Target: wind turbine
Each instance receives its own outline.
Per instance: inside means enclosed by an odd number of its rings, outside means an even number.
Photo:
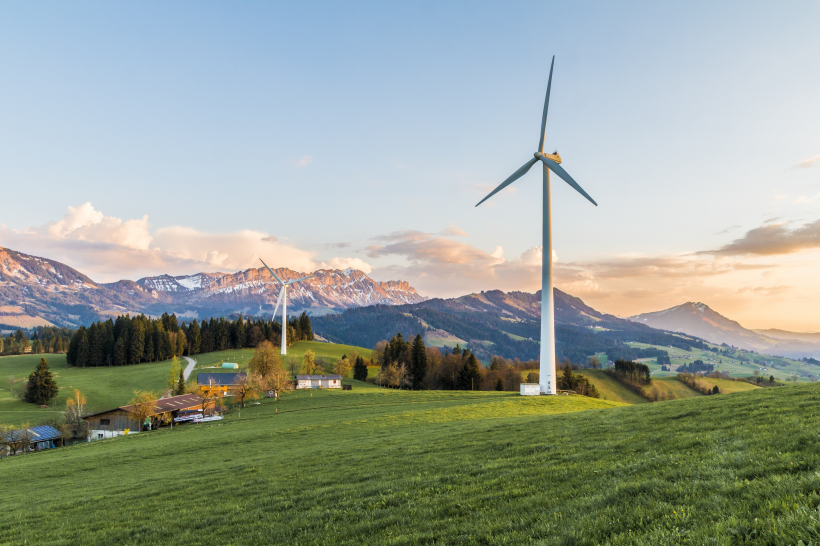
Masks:
[[[552,269],[551,208],[550,201],[550,171],[552,171],[597,207],[597,204],[560,165],[562,161],[557,151],[553,154],[544,154],[544,145],[554,59],[553,55],[544,106],[538,150],[533,157],[476,205],[476,207],[527,173],[536,163],[541,162],[543,169],[543,227],[542,272],[541,332],[540,355],[540,390],[542,394],[556,394],[557,381],[555,363],[555,341]]]
[[[266,268],[271,274],[282,286],[278,297],[276,306],[273,315],[274,319],[281,301],[283,305],[282,324],[281,349],[281,354],[286,356],[287,352],[286,338],[287,326],[287,290],[288,286],[307,279],[318,276],[315,274],[285,282],[281,278],[277,276],[275,272],[260,258],[260,260]]]

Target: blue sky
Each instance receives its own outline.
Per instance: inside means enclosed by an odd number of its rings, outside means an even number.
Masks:
[[[537,289],[540,224],[540,175],[535,171],[476,210],[473,205],[535,152],[550,58],[557,55],[546,146],[560,151],[566,168],[601,206],[593,207],[558,179],[554,183],[554,237],[559,285],[609,313],[633,314],[699,299],[750,326],[820,329],[808,310],[818,303],[816,252],[820,246],[820,136],[819,3],[636,3],[358,3],[347,5],[315,3],[0,3],[0,178],[3,188],[0,245],[64,261],[99,280],[249,267],[258,255],[297,269],[353,265],[381,280],[403,278],[427,295],[453,296],[483,289]],[[754,246],[775,237],[774,250]]]

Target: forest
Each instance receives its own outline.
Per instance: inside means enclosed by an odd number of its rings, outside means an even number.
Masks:
[[[132,317],[128,315],[92,323],[88,328],[82,327],[76,331],[69,344],[66,358],[69,366],[84,367],[117,366],[165,360],[175,356],[191,355],[238,348],[254,348],[262,341],[267,340],[279,347],[281,339],[282,327],[281,322],[258,319],[244,319],[241,315],[233,320],[222,317],[199,321],[195,319],[189,323],[179,322],[175,314],[164,313],[160,318],[153,318],[140,315]],[[313,332],[310,318],[304,313],[288,321],[287,340],[289,344],[303,340],[313,340]]]
[[[61,353],[67,350],[72,332],[64,328],[40,326],[30,331],[28,335],[20,328],[4,337],[0,336],[0,355],[6,356],[10,355],[50,353]]]

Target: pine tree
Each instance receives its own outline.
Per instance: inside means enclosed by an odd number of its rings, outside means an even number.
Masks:
[[[245,344],[246,336],[246,332],[245,323],[241,315],[234,324],[234,347],[238,349],[244,348]]]
[[[41,405],[45,405],[58,394],[58,387],[49,369],[48,363],[45,358],[41,358],[39,363],[33,372],[29,375],[27,390],[25,396],[25,401]]]
[[[90,350],[89,346],[89,342],[86,329],[82,329],[78,337],[77,344],[77,349],[75,355],[75,365],[79,367],[87,367],[89,360],[89,354]]]
[[[368,373],[368,369],[365,363],[363,358],[360,356],[358,356],[354,365],[353,376],[355,380],[363,381],[367,380]]]
[[[189,333],[189,343],[190,341],[189,355],[194,355],[199,354],[201,345],[201,331],[198,323],[196,319],[190,324]]]
[[[410,373],[412,377],[412,389],[420,389],[425,376],[427,371],[427,361],[426,348],[420,334],[417,334],[412,344],[411,351]]]
[[[504,390],[504,386],[503,382],[501,378],[498,378],[496,382],[495,389],[497,391],[502,391]]]
[[[135,320],[132,327],[131,340],[129,351],[128,360],[130,364],[138,364],[142,358],[145,344],[145,332],[141,321]]]
[[[458,389],[463,390],[476,390],[480,389],[481,377],[480,365],[474,354],[470,353],[458,375]]]
[[[114,344],[113,354],[112,359],[112,364],[115,366],[121,366],[127,364],[127,359],[125,338],[121,336]]]
[[[185,394],[186,387],[185,383],[184,374],[184,370],[180,370],[179,375],[179,377],[176,390],[176,394],[179,395]]]

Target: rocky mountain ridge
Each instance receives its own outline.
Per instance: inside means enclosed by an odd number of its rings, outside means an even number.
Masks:
[[[32,326],[54,324],[71,327],[87,324],[102,317],[131,313],[159,314],[170,311],[187,317],[222,316],[238,313],[261,316],[272,314],[281,287],[265,268],[254,268],[234,273],[202,273],[180,276],[161,275],[132,281],[123,280],[112,283],[97,283],[78,271],[62,263],[0,247],[0,325],[13,326],[27,324]],[[424,301],[423,297],[405,281],[375,281],[358,269],[338,270],[328,269],[315,271],[316,277],[291,285],[288,291],[288,312],[306,312],[317,315],[342,311],[350,308],[377,304],[399,305]],[[302,277],[307,274],[280,267],[275,273],[286,280]]]

